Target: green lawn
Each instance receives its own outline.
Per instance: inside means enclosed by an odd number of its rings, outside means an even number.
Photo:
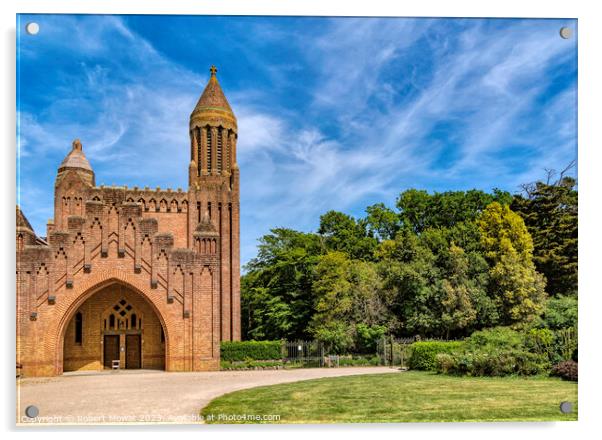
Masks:
[[[223,415],[280,415],[280,421],[264,421],[259,423],[331,423],[480,421],[544,421],[577,420],[577,384],[554,378],[481,378],[457,377],[415,371],[392,374],[380,374],[318,379],[278,385],[261,387],[234,392],[217,398],[200,412],[204,416],[214,417],[206,423],[258,423],[247,420],[224,420]],[[558,408],[561,401],[573,401],[574,407],[572,414],[562,414]]]

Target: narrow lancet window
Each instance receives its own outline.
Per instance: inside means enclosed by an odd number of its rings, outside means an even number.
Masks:
[[[217,132],[218,136],[217,137],[217,171],[222,171],[222,148],[223,142],[222,135],[223,131],[220,127]]]
[[[78,312],[75,316],[75,343],[78,344],[82,344],[83,338],[83,317],[81,312]]]
[[[211,127],[208,126],[206,129],[207,136],[207,168],[208,172],[211,172],[212,168],[212,144]]]

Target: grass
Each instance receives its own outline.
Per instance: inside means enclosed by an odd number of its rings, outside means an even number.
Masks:
[[[230,393],[215,399],[200,412],[208,423],[368,423],[391,422],[459,422],[482,421],[552,421],[577,420],[577,384],[546,377],[523,378],[457,377],[424,372],[412,371],[395,374],[377,374],[318,379],[249,389]],[[279,415],[281,419],[257,421],[246,419],[224,419],[224,415]],[[573,413],[563,415],[558,408],[561,401],[573,402]]]

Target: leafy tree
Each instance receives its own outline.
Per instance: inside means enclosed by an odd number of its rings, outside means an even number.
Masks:
[[[378,341],[381,340],[387,331],[387,327],[383,325],[374,325],[370,326],[363,323],[356,324],[356,350],[365,353],[375,353],[377,348]]]
[[[369,231],[372,235],[376,236],[381,240],[389,240],[394,238],[400,226],[400,220],[399,215],[392,210],[388,208],[382,203],[377,203],[366,208],[367,217],[366,218],[366,223]]]
[[[521,215],[533,239],[534,247],[533,259],[538,271],[545,275],[547,282],[547,292],[552,295],[577,295],[578,273],[578,194],[576,190],[576,181],[571,177],[563,177],[556,182],[552,183],[537,182],[533,184],[524,186],[523,194],[515,195],[511,208]]]
[[[248,272],[241,280],[241,304],[243,316],[243,338],[248,339],[277,339],[281,338],[296,339],[309,337],[307,325],[313,314],[312,284],[314,279],[314,269],[323,250],[320,237],[315,234],[307,234],[287,229],[274,229],[260,240],[258,256],[246,266]]]
[[[578,302],[576,297],[569,296],[550,297],[547,302],[543,313],[541,317],[541,324],[549,329],[556,330],[565,328],[576,327],[578,322]]]
[[[351,328],[348,324],[351,318],[353,305],[353,299],[351,293],[352,286],[348,279],[348,272],[352,264],[343,252],[331,252],[321,257],[316,269],[316,280],[313,286],[315,294],[315,312],[310,327],[316,338],[325,342],[333,349],[339,352],[345,351],[351,344],[353,337]]]
[[[434,193],[412,189],[400,194],[396,212],[379,203],[367,207],[365,218],[359,220],[342,212],[330,211],[321,216],[318,233],[304,233],[288,229],[274,229],[260,240],[257,257],[248,263],[241,284],[243,339],[318,338],[339,354],[352,349],[368,352],[383,334],[392,333],[398,336],[421,335],[427,337],[462,337],[487,327],[529,323],[531,328],[563,328],[576,322],[576,297],[559,296],[546,302],[544,277],[537,271],[540,267],[557,286],[556,293],[576,291],[576,193],[574,182],[563,178],[558,183],[534,184],[523,195],[512,198],[508,193],[495,190],[490,194],[477,190]],[[507,206],[510,202],[519,212],[519,216]]]
[[[437,257],[432,252],[413,232],[406,228],[400,231],[393,242],[382,242],[378,252],[388,256],[379,262],[379,272],[383,280],[383,296],[388,309],[394,317],[389,324],[390,328],[400,335],[435,335],[441,332],[440,309],[441,300],[440,291],[435,284],[441,277],[441,270],[436,264]]]
[[[475,221],[483,210],[491,203],[495,201],[504,204],[509,204],[513,198],[509,193],[495,189],[492,195],[476,189],[465,191],[449,191],[441,193],[436,192],[431,195],[426,191],[422,190],[411,189],[402,192],[397,200],[397,206],[400,211],[401,222],[405,226],[411,228],[414,232],[419,233],[429,228],[448,228],[463,222]]]
[[[312,287],[315,297],[315,311],[311,323],[310,328],[315,337],[327,343],[338,350],[344,350],[350,347],[355,336],[356,324],[361,323],[370,326],[375,326],[382,322],[387,314],[379,297],[380,289],[380,281],[373,263],[350,260],[345,253],[333,251],[321,256],[316,269],[316,278]]]
[[[447,275],[442,281],[443,298],[442,301],[443,310],[441,320],[446,332],[446,337],[449,338],[451,331],[468,327],[475,322],[477,311],[475,305],[475,298],[478,294],[476,285],[468,276],[468,269],[469,261],[465,254],[463,249],[452,244],[449,250],[449,261]]]
[[[332,353],[343,354],[347,353],[349,349],[353,344],[353,334],[350,327],[345,323],[341,321],[328,321],[320,325],[315,327],[313,331],[313,336],[318,340],[324,343],[328,351]]]
[[[349,215],[335,211],[330,211],[320,217],[320,226],[318,232],[324,239],[324,243],[329,250],[343,252],[353,259],[371,260],[377,244],[376,239],[368,234],[365,222],[359,222]]]
[[[487,207],[479,220],[479,224],[481,231],[481,240],[486,257],[491,265],[490,273],[489,294],[496,304],[500,314],[501,324],[505,325],[518,322],[530,321],[542,311],[546,296],[544,291],[545,283],[543,276],[536,271],[532,259],[533,245],[531,237],[521,217],[515,213],[507,206],[494,202]]]

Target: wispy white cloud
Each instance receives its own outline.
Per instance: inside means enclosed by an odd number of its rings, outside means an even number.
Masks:
[[[310,31],[274,24],[256,26],[263,42],[304,50],[294,62],[284,62],[253,48],[243,31],[238,44],[255,68],[262,69],[272,86],[238,88],[223,84],[239,122],[238,160],[241,168],[243,262],[254,256],[256,239],[273,227],[283,226],[306,230],[317,227],[318,216],[331,208],[358,214],[369,204],[379,201],[391,202],[402,189],[415,186],[431,189],[499,186],[508,189],[539,176],[543,168],[560,167],[575,156],[576,120],[565,112],[574,108],[575,92],[573,84],[542,106],[540,99],[554,79],[549,72],[550,65],[574,56],[575,44],[558,38],[556,21],[508,21],[499,25],[483,20],[389,19],[330,19],[322,21]],[[48,210],[37,211],[37,206],[51,206],[53,170],[44,172],[54,160],[57,167],[74,137],[80,137],[100,183],[185,186],[189,149],[187,118],[207,78],[169,57],[118,17],[58,17],[43,23],[47,53],[68,53],[79,61],[64,71],[65,79],[54,91],[54,100],[41,108],[20,108],[22,158],[37,157],[23,166],[22,195],[25,210],[38,230],[47,217]],[[287,101],[274,102],[275,91],[303,89],[308,102],[290,106]],[[40,53],[27,45],[20,54],[35,63]],[[503,155],[523,147],[520,164]]]

